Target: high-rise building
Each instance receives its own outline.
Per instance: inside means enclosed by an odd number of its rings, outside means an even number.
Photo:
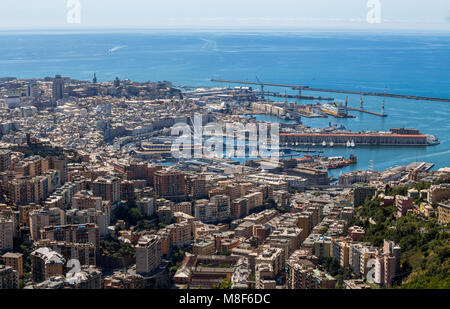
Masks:
[[[52,90],[52,100],[55,104],[57,102],[55,101],[62,99],[64,96],[64,79],[60,76],[62,75],[56,75],[53,81]]]
[[[143,214],[147,216],[151,216],[153,215],[155,211],[155,207],[154,198],[146,197],[145,197],[136,201],[136,205],[141,212]]]
[[[170,230],[171,234],[171,237],[172,245],[176,247],[180,247],[186,245],[190,243],[192,239],[192,226],[190,222],[184,221],[183,222],[172,224],[166,227],[167,230]]]
[[[135,198],[135,194],[134,189],[135,191],[134,182],[132,181],[126,180],[122,180],[120,184],[120,199],[123,201],[133,201]]]
[[[413,208],[413,204],[414,200],[413,198],[399,195],[397,195],[396,198],[397,216],[401,217],[405,215],[407,215],[406,214],[408,210]]]
[[[76,243],[61,241],[40,240],[34,243],[34,247],[37,248],[45,247],[50,249],[62,255],[65,260],[68,261],[72,259],[78,260],[80,263],[80,265],[96,265],[96,249],[94,244],[90,243]]]
[[[196,219],[202,222],[207,223],[212,223],[216,221],[217,219],[217,208],[215,204],[214,203],[210,203],[209,200],[203,199],[195,202],[194,207],[194,215]]]
[[[0,290],[3,289],[18,289],[19,287],[19,277],[18,272],[11,267],[9,266],[4,265],[0,265]]]
[[[14,229],[14,225],[13,220],[0,217],[0,252],[13,249],[13,241]]]
[[[337,261],[341,267],[345,267],[349,266],[349,265],[350,243],[347,241],[343,239],[332,239],[331,248],[331,254],[333,258]]]
[[[190,175],[186,177],[186,190],[189,197],[195,199],[199,199],[204,198],[207,196],[206,185],[206,180],[205,176],[199,176],[195,175],[195,176]]]
[[[148,235],[140,238],[136,247],[136,272],[144,274],[152,273],[159,268],[161,261],[161,241],[159,235]]]
[[[99,196],[94,196],[88,191],[81,191],[77,193],[72,197],[72,209],[77,209],[81,210],[90,209],[102,210],[102,198]]]
[[[113,162],[112,164],[114,168],[117,172],[123,173],[126,180],[146,180],[147,185],[153,186],[154,178],[154,173],[157,171],[162,170],[162,166],[155,164],[150,164],[146,162]]]
[[[11,156],[11,151],[7,149],[1,149],[0,152],[0,172],[2,172],[7,170],[10,168]]]
[[[117,177],[107,176],[101,176],[96,179],[93,183],[93,192],[94,196],[100,196],[103,200],[108,201],[115,203],[120,201],[120,182]]]
[[[183,201],[186,199],[185,182],[185,175],[180,171],[166,170],[162,170],[154,173],[154,183],[155,193],[158,197],[162,197],[169,200],[176,201]]]
[[[48,226],[41,229],[41,239],[47,239],[53,241],[61,241],[77,243],[93,243],[98,249],[100,244],[100,233],[99,229],[96,224],[92,223],[88,223],[86,224],[67,225],[59,226]]]
[[[29,214],[30,222],[30,233],[31,239],[36,241],[41,239],[41,229],[47,226],[58,226],[66,224],[65,213],[62,209],[54,207],[54,208],[45,207],[39,210],[35,210]]]
[[[258,264],[265,263],[270,265],[273,271],[274,277],[276,277],[283,269],[284,271],[284,265],[285,261],[284,259],[283,250],[279,248],[276,248],[267,246],[263,248],[263,249],[256,258],[255,263]]]
[[[182,202],[180,203],[172,204],[171,209],[173,213],[180,212],[190,215],[192,215],[192,203],[190,202]]]
[[[114,81],[114,86],[116,87],[120,87],[120,81],[118,77],[116,77]]]
[[[64,267],[65,261],[62,255],[46,247],[41,248],[37,249],[30,254],[31,259],[32,273],[32,279],[35,283],[44,281],[52,277],[58,276],[63,274]]]
[[[23,275],[23,254],[19,253],[7,252],[2,257],[3,262],[6,266],[10,266],[11,267],[18,272],[18,275],[20,279]]]
[[[231,214],[230,201],[230,197],[225,195],[216,195],[211,198],[211,203],[213,203],[217,209],[216,212],[217,216],[216,220],[219,221],[225,221],[231,218]]]
[[[376,190],[374,187],[360,185],[355,187],[353,197],[354,195],[354,207],[358,207],[364,204],[365,201],[367,197],[371,197],[375,194]]]
[[[66,160],[63,156],[61,157],[50,157],[49,160],[49,169],[55,170],[59,172],[60,184],[60,185],[64,185],[67,180],[67,164]]]
[[[245,198],[240,198],[233,200],[231,204],[231,215],[232,219],[238,219],[248,215],[247,201],[249,201]]]
[[[32,98],[34,102],[38,101],[40,96],[40,90],[38,84],[35,82],[31,82],[27,87],[27,97]]]
[[[313,289],[326,288],[331,289],[335,287],[337,281],[332,276],[325,272],[318,269],[311,261],[299,259],[290,258],[287,262],[286,271],[286,284],[288,289]]]

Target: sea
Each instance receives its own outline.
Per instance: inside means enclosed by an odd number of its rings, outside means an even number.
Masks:
[[[112,80],[116,77],[138,81],[171,81],[175,84],[200,87],[221,86],[238,86],[211,82],[212,78],[220,79],[258,81],[303,85],[310,87],[395,93],[408,95],[450,98],[450,33],[389,33],[328,31],[238,31],[216,30],[212,31],[192,30],[146,30],[102,31],[98,30],[73,32],[55,31],[22,31],[0,32],[0,77],[41,78],[58,74],[82,80],[92,80],[94,72],[100,82]],[[323,155],[348,157],[351,153],[358,157],[358,164],[329,172],[335,176],[352,170],[373,168],[380,171],[393,166],[406,165],[419,160],[435,164],[435,169],[450,166],[450,103],[392,98],[386,98],[385,107],[386,118],[351,111],[357,118],[343,119],[328,118],[314,119],[302,118],[303,124],[316,128],[321,128],[334,124],[342,125],[351,130],[376,130],[385,131],[397,127],[415,128],[426,134],[433,134],[440,140],[440,145],[425,147],[357,147],[353,149],[343,147],[323,148]],[[381,112],[382,97],[363,97],[365,109]],[[304,95],[331,97],[338,101],[343,101],[347,95],[341,94],[304,91]],[[359,107],[360,95],[348,95],[348,106]],[[281,93],[296,94],[294,90],[287,88],[271,88]],[[259,116],[259,120],[280,121],[277,117]],[[314,101],[298,101],[298,105]]]

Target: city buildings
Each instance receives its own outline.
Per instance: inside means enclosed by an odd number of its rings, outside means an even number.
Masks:
[[[84,223],[86,224],[72,225],[48,226],[41,229],[41,239],[47,239],[51,241],[60,241],[76,243],[90,243],[94,245],[97,249],[100,244],[100,232],[98,226],[94,223]]]
[[[17,273],[19,278],[22,278],[23,274],[23,254],[19,253],[7,252],[2,256],[2,260],[5,265],[8,266],[12,267]]]
[[[286,284],[288,289],[317,289],[324,288],[331,289],[335,288],[336,284],[336,279],[330,275],[325,272],[320,270],[310,261],[297,258],[295,252],[292,257],[287,261],[286,266]]]
[[[93,192],[94,196],[98,196],[102,198],[102,200],[110,201],[111,203],[115,203],[120,201],[120,182],[118,178],[109,176],[101,176],[96,179],[93,183]]]
[[[133,82],[128,80],[91,83],[58,77],[37,81],[38,89],[30,82],[17,80],[15,86],[0,84],[0,94],[6,93],[5,87],[12,87],[27,95],[7,97],[6,108],[0,110],[0,189],[4,200],[0,205],[0,249],[8,286],[15,286],[16,276],[23,278],[26,288],[39,289],[100,288],[103,271],[104,289],[170,287],[172,279],[179,288],[212,288],[229,283],[232,289],[272,289],[367,288],[367,274],[373,272],[374,284],[387,288],[406,279],[405,266],[399,263],[402,248],[387,240],[379,247],[362,240],[372,239],[376,215],[398,213],[385,224],[395,224],[401,215],[411,214],[414,219],[445,224],[449,223],[448,188],[449,170],[427,170],[427,164],[394,167],[383,171],[357,171],[341,174],[338,183],[333,182],[327,170],[344,159],[308,154],[299,158],[282,159],[269,170],[265,160],[248,160],[245,164],[231,159],[203,156],[194,160],[175,160],[170,153],[174,139],[169,130],[176,123],[192,124],[195,115],[201,115],[202,122],[216,121],[220,123],[261,124],[257,120],[243,116],[248,110],[242,98],[257,101],[250,89],[206,89],[181,92],[165,82]],[[80,262],[79,281],[67,275],[67,262],[73,260]],[[324,131],[305,127],[299,123],[284,123],[281,130]],[[347,278],[331,276],[330,265]],[[368,199],[379,208],[367,210],[364,205]],[[29,257],[33,263],[31,273],[28,266]],[[28,107],[23,102],[38,102]],[[24,251],[20,255],[14,251],[18,248]],[[25,248],[32,248],[31,257]],[[34,282],[26,282],[30,276]]]
[[[450,221],[450,203],[439,203],[438,206],[438,219],[439,223],[444,224],[448,224]]]
[[[13,249],[13,237],[14,233],[13,226],[13,221],[5,218],[0,217],[0,252],[4,252]]]
[[[9,266],[4,265],[0,265],[0,289],[18,289],[19,287],[19,276],[17,271],[13,268]]]
[[[144,236],[140,238],[136,246],[136,273],[148,274],[158,269],[160,265],[161,261],[161,241],[159,236],[155,235],[150,235],[148,236]]]
[[[413,202],[414,202],[413,198],[399,195],[397,195],[396,198],[397,215],[400,217],[405,216],[408,210],[413,208]]]
[[[51,278],[52,277],[59,276],[63,274],[64,270],[65,261],[63,257],[58,253],[46,247],[42,247],[32,252],[30,256],[31,257],[32,277],[33,282],[38,283]]]
[[[60,76],[62,75],[56,75],[53,81],[52,90],[52,99],[55,105],[56,101],[63,99],[64,95],[64,79]]]
[[[154,173],[154,177],[155,193],[158,197],[162,197],[175,202],[184,201],[186,197],[185,179],[185,175],[181,172],[177,171],[172,171],[162,170]]]

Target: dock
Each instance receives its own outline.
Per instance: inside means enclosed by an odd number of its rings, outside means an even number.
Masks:
[[[317,96],[319,97],[311,96],[297,95],[283,94],[276,92],[264,92],[264,94],[270,97],[276,97],[289,99],[308,100],[328,101],[332,101],[335,99],[333,98],[325,97]]]
[[[381,117],[387,117],[387,113],[386,115],[383,111],[383,113],[379,113],[371,111],[366,110],[361,108],[357,108],[347,107],[347,111],[356,111],[365,113],[378,116]]]

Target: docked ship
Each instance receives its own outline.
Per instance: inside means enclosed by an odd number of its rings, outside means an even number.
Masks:
[[[345,107],[341,105],[337,105],[336,103],[326,103],[321,105],[320,109],[323,113],[334,116],[339,117],[346,117],[347,115],[347,111]]]

